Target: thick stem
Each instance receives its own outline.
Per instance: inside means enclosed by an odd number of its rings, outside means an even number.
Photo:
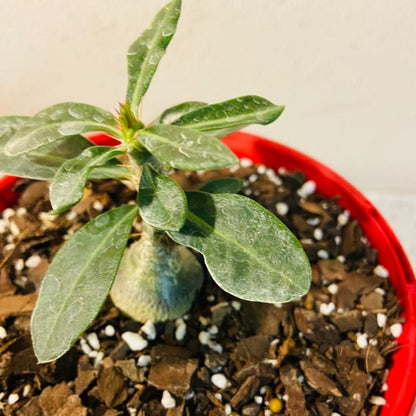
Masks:
[[[141,239],[130,246],[125,253],[115,282],[111,292],[112,300],[120,310],[134,319],[140,321],[152,320],[157,321],[162,321],[179,317],[189,310],[196,292],[200,288],[203,278],[202,267],[191,251],[184,247],[176,245],[164,234],[146,225]]]

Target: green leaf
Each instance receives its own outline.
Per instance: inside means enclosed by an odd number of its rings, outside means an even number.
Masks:
[[[128,79],[127,98],[131,106],[137,117],[138,108],[142,98],[147,90],[154,74],[176,30],[177,23],[180,15],[181,4],[181,0],[173,0],[158,12],[151,25],[130,47],[127,55],[128,61]]]
[[[311,278],[311,266],[300,244],[292,233],[273,214],[250,199],[239,195],[211,194],[200,192],[188,192],[188,214],[184,227],[178,232],[169,231],[168,235],[177,243],[190,247],[203,254],[207,266],[213,278],[222,289],[240,298],[252,301],[267,302],[286,302],[299,297],[306,293],[309,287]]]
[[[55,214],[59,214],[79,202],[83,195],[83,189],[90,173],[93,168],[105,165],[111,159],[123,154],[127,151],[122,147],[94,146],[85,150],[76,158],[67,161],[60,167],[53,180],[50,187],[50,201]]]
[[[148,165],[145,165],[142,172],[138,197],[139,210],[142,217],[147,223],[156,228],[164,230],[179,230],[183,225],[186,219],[187,203],[185,194],[181,187],[173,180],[164,175],[158,173]]]
[[[266,125],[276,120],[284,110],[284,106],[278,106],[261,97],[255,96],[243,96],[223,102],[202,107],[185,114],[173,122],[174,125],[186,127],[202,131],[207,131],[222,136],[230,133],[251,124],[259,124]]]
[[[70,137],[70,140],[61,143],[56,142],[40,147],[30,152],[16,156],[5,156],[4,149],[9,140],[22,125],[31,119],[26,117],[10,116],[12,117],[0,117],[0,173],[33,179],[46,180],[52,179],[61,165],[67,160],[78,156],[85,149],[93,145],[90,141],[79,135]]]
[[[86,104],[78,103],[61,103],[50,107],[42,111],[32,118],[19,129],[8,142],[5,151],[6,155],[13,156],[26,153],[61,139],[88,132],[104,131],[119,137],[117,120],[108,112],[97,107]]]
[[[190,101],[188,102],[184,102],[176,105],[167,109],[157,118],[153,124],[170,124],[174,123],[177,119],[190,112],[199,108],[203,107],[207,105],[207,103],[195,101]]]
[[[91,170],[88,176],[88,179],[98,180],[99,179],[117,179],[121,180],[126,179],[131,179],[131,173],[129,169],[125,167],[120,165],[119,161],[115,159],[116,160],[111,160],[102,166],[96,167]]]
[[[48,362],[58,358],[66,352],[95,318],[107,296],[117,272],[131,229],[132,224],[137,214],[137,207],[133,205],[125,205],[101,214],[76,232],[73,237],[64,244],[54,258],[42,282],[38,300],[31,321],[31,331],[34,350],[40,363]]]
[[[157,158],[175,168],[189,170],[204,170],[220,168],[235,164],[238,160],[236,157],[225,145],[209,134],[191,129],[169,125],[163,125],[161,124],[152,126],[142,130],[137,138],[144,147]]]
[[[238,193],[242,188],[244,183],[243,179],[231,177],[215,179],[204,184],[199,190],[203,192],[214,193]]]

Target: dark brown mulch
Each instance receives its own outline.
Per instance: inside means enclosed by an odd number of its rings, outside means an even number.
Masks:
[[[20,182],[18,188],[22,193],[18,207],[6,210],[0,222],[0,343],[0,414],[23,416],[210,415],[271,415],[281,407],[281,414],[293,416],[376,415],[382,403],[391,352],[397,347],[391,332],[400,331],[400,308],[384,268],[377,266],[376,253],[367,243],[358,224],[333,200],[314,193],[314,183],[306,182],[302,172],[273,171],[243,160],[240,167],[229,171],[175,174],[176,179],[191,190],[200,183],[224,174],[245,178],[243,193],[255,199],[280,217],[300,239],[313,265],[313,282],[310,292],[299,301],[278,305],[250,303],[236,299],[220,290],[207,275],[205,284],[190,312],[181,319],[164,323],[142,325],[123,317],[108,301],[87,333],[65,356],[50,364],[37,365],[31,346],[29,324],[39,285],[51,259],[63,241],[87,221],[106,209],[135,199],[134,193],[122,184],[110,181],[91,183],[81,203],[58,218],[49,215],[47,183],[41,182]],[[122,339],[122,334],[129,331],[148,340],[147,348],[134,352]],[[139,238],[140,224],[136,224],[131,240]]]

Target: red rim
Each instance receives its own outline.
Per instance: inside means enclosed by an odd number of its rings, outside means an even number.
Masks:
[[[393,362],[387,382],[388,389],[385,395],[387,403],[382,409],[381,416],[407,416],[413,408],[416,391],[416,377],[414,377],[416,366],[416,285],[415,276],[405,253],[396,236],[386,221],[372,204],[352,185],[332,170],[321,163],[299,152],[288,147],[254,135],[243,132],[237,132],[224,139],[225,144],[240,158],[245,157],[259,163],[275,169],[283,167],[291,170],[295,169],[302,170],[308,178],[317,182],[317,191],[328,197],[339,196],[341,205],[350,211],[352,216],[359,221],[369,241],[379,251],[379,262],[390,272],[391,280],[396,290],[403,307],[403,315],[406,319],[402,334],[399,339],[399,349],[393,354]],[[0,211],[16,202],[17,195],[12,190],[17,178],[11,177],[6,177],[0,180]],[[118,142],[102,134],[94,136],[94,141],[108,145]]]

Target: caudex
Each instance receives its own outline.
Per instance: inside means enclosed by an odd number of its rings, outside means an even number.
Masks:
[[[285,302],[301,296],[309,289],[311,274],[310,265],[300,244],[289,230],[271,213],[250,199],[237,194],[242,185],[237,179],[227,178],[204,184],[198,191],[186,192],[168,175],[173,169],[192,170],[207,170],[221,168],[237,164],[237,157],[218,139],[250,124],[269,124],[279,117],[284,108],[258,96],[245,96],[214,104],[195,101],[184,102],[166,110],[155,120],[146,125],[139,117],[139,107],[161,59],[175,32],[181,9],[181,0],[173,0],[160,10],[149,27],[128,49],[128,76],[127,97],[117,116],[91,105],[71,102],[52,105],[32,117],[10,116],[0,118],[0,170],[4,173],[33,179],[50,180],[50,199],[54,214],[63,213],[81,200],[86,182],[90,179],[108,178],[131,181],[137,190],[137,203],[117,207],[103,213],[78,230],[61,248],[53,260],[44,278],[31,322],[31,330],[34,349],[39,362],[47,362],[62,356],[95,318],[110,291],[112,300],[121,311],[138,321],[174,319],[188,310],[203,280],[203,268],[191,250],[201,253],[212,277],[222,289],[242,299],[264,302]],[[120,143],[113,147],[95,145],[82,134],[97,131],[106,132]],[[143,222],[142,237],[126,249],[134,220]]]

